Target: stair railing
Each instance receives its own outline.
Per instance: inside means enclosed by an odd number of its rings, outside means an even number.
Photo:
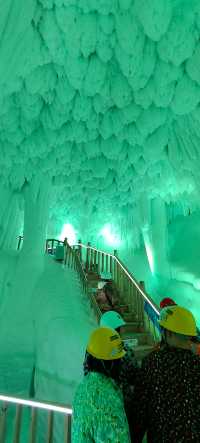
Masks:
[[[81,243],[80,241],[72,247],[68,244],[67,238],[63,241],[55,239],[46,239],[46,252],[55,252],[56,247],[63,244],[65,247],[65,253],[64,262],[67,266],[77,270],[81,280],[84,291],[89,297],[91,305],[94,310],[97,321],[101,317],[101,312],[97,302],[88,289],[87,272],[94,272],[101,273],[105,272],[109,273],[116,284],[125,302],[129,305],[131,312],[134,312],[137,323],[139,327],[144,327],[150,331],[155,340],[159,340],[160,334],[158,320],[160,312],[159,308],[145,291],[143,282],[139,283],[129,271],[117,255],[116,249],[113,254],[92,247],[90,243],[86,245]],[[17,249],[20,249],[23,240],[23,236],[19,236],[18,247]]]
[[[94,311],[94,312],[98,322],[101,316],[101,311],[95,298],[88,289],[87,272],[95,272],[99,274],[106,272],[110,274],[112,279],[115,283],[121,294],[123,303],[127,304],[129,307],[131,312],[134,312],[136,322],[139,329],[142,328],[150,332],[155,341],[159,340],[160,334],[158,320],[160,312],[159,308],[152,299],[146,292],[144,288],[144,282],[137,282],[133,275],[122,262],[117,255],[116,249],[113,254],[92,247],[90,243],[86,245],[79,240],[72,248],[68,243],[67,238],[63,242],[59,240],[51,239],[46,240],[46,250],[55,248],[56,245],[63,244],[65,247],[65,253],[64,264],[78,271],[84,291],[89,296],[90,304]]]
[[[116,283],[124,302],[128,304],[131,312],[134,312],[138,327],[143,327],[151,333],[155,341],[159,340],[160,334],[158,320],[160,312],[159,308],[145,291],[144,286],[144,282],[137,282],[133,275],[126,267],[117,255],[116,249],[113,254],[94,248],[89,242],[87,245],[83,244],[79,241],[74,247],[78,252],[79,257],[81,257],[82,261],[85,265],[86,272],[110,273],[112,280]]]
[[[62,404],[44,402],[33,400],[14,397],[0,394],[0,442],[5,443],[7,440],[7,422],[9,418],[9,412],[11,405],[15,405],[15,421],[13,431],[13,443],[18,443],[21,441],[23,425],[23,410],[27,407],[30,413],[29,424],[29,443],[36,443],[38,440],[37,428],[38,411],[47,410],[47,424],[45,440],[48,443],[53,442],[54,430],[54,417],[58,414],[63,415],[63,424],[64,436],[63,443],[71,443],[71,421],[72,411],[71,407],[66,406]]]

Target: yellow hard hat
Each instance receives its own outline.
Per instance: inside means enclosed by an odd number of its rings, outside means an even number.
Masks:
[[[87,348],[87,352],[97,359],[108,360],[116,360],[122,358],[125,354],[123,347],[123,343],[118,333],[114,330],[110,328],[104,327],[100,327],[93,332],[90,337]]]
[[[163,309],[162,310],[160,316],[159,322],[160,326],[172,332],[184,335],[191,336],[197,336],[197,329],[195,319],[192,313],[188,310],[180,306],[176,305],[176,306],[167,307]]]

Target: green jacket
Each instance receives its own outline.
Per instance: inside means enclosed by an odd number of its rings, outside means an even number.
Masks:
[[[72,443],[130,443],[130,439],[128,425],[124,409],[121,391],[113,380],[100,373],[90,372],[84,378],[77,390],[74,398],[73,407]]]

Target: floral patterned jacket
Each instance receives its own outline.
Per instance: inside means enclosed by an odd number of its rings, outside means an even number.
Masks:
[[[124,410],[122,394],[119,388],[113,380],[100,373],[91,372],[84,377],[77,390],[74,398],[73,407],[72,441],[72,443],[130,443],[130,438],[128,425],[126,415]]]

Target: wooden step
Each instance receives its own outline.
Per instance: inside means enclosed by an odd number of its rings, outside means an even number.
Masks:
[[[145,332],[144,324],[143,327],[139,322],[135,321],[130,321],[132,322],[125,323],[127,324],[123,326],[123,332],[121,333],[139,332],[143,332],[141,333]]]
[[[132,312],[124,312],[123,315],[123,319],[126,320],[124,321],[128,323],[136,321],[135,320],[135,314]]]

